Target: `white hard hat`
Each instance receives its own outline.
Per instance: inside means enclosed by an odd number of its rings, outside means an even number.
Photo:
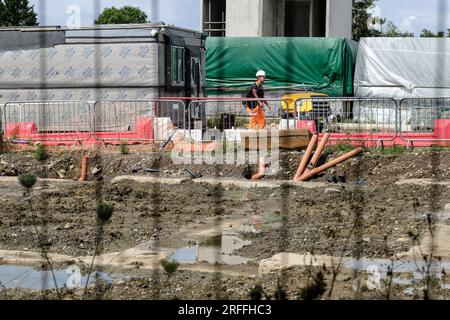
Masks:
[[[265,71],[261,70],[257,72],[256,75],[257,78],[262,76],[265,77],[266,77],[266,75]]]

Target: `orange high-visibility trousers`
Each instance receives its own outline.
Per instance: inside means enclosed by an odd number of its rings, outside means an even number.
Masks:
[[[250,119],[248,127],[248,129],[264,129],[266,125],[266,119],[264,110],[262,109],[260,105],[257,105],[255,109],[251,109],[247,106],[246,110],[250,115]]]

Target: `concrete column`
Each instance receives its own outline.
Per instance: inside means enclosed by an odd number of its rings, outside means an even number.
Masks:
[[[310,20],[309,33],[309,37],[313,37],[314,23],[316,23],[314,17],[315,8],[314,3],[315,2],[314,0],[310,0],[310,15],[309,22]]]
[[[326,37],[343,37],[351,39],[352,35],[352,0],[327,0],[326,23]]]
[[[203,25],[204,19],[204,10],[203,12],[204,6],[204,1],[206,0],[201,0],[199,1],[200,3],[200,32],[203,32],[204,28],[204,23]]]

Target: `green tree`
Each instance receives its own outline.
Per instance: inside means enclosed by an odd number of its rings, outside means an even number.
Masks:
[[[122,8],[117,8],[113,7],[109,8],[105,8],[98,18],[95,22],[95,24],[113,24],[142,23],[151,22],[147,20],[148,18],[146,13],[140,9],[136,7],[129,6],[125,6]]]
[[[393,22],[386,19],[387,18],[375,17],[368,11],[374,7],[377,0],[353,0],[353,39],[358,41],[363,37],[414,37],[414,34],[410,32],[404,32],[398,29],[398,27]],[[374,26],[380,24],[380,31],[371,26],[370,23]]]
[[[437,33],[433,33],[433,32],[427,29],[423,29],[420,35],[420,37],[429,38],[442,38],[449,37],[450,39],[450,29],[447,29],[447,33],[444,31],[438,31]]]
[[[403,32],[400,30],[398,28],[392,21],[387,21],[386,24],[385,30],[383,30],[383,36],[388,37],[414,37],[414,33],[408,32]]]
[[[434,37],[438,36],[437,35],[433,33],[433,32],[427,29],[423,29],[421,32],[420,37],[430,38]]]
[[[30,6],[28,0],[0,0],[0,26],[6,27],[15,26],[38,26],[37,14],[34,10],[34,6]]]
[[[373,37],[382,35],[381,31],[370,28],[368,24],[371,17],[369,10],[373,8],[377,0],[353,0],[353,24],[352,28],[353,38],[355,41],[359,41],[361,37]],[[374,18],[373,23],[377,22]]]

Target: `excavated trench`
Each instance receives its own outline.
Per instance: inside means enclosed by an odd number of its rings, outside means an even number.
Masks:
[[[424,287],[430,287],[434,298],[448,298],[450,282],[447,275],[450,264],[449,231],[450,203],[450,155],[446,152],[430,153],[414,150],[399,155],[367,154],[347,162],[306,183],[289,183],[283,176],[293,176],[301,153],[284,153],[280,175],[253,182],[242,177],[243,167],[190,166],[189,170],[203,177],[194,179],[181,167],[170,166],[164,160],[156,173],[146,169],[155,167],[155,159],[144,153],[127,155],[103,154],[90,163],[88,182],[83,183],[73,180],[44,180],[65,168],[65,178],[77,178],[78,157],[66,158],[60,163],[61,155],[53,155],[43,163],[34,163],[26,153],[0,154],[1,171],[11,176],[0,178],[1,221],[0,226],[0,298],[38,298],[44,294],[52,296],[53,280],[42,257],[34,229],[35,222],[48,242],[48,250],[55,267],[58,285],[68,297],[78,298],[77,289],[68,288],[67,283],[84,284],[97,238],[96,206],[101,202],[113,204],[114,211],[111,221],[104,226],[99,254],[95,260],[95,270],[100,277],[91,277],[89,289],[109,291],[105,298],[126,297],[131,299],[150,298],[214,298],[247,299],[254,285],[261,284],[268,293],[281,281],[289,298],[297,298],[300,292],[311,283],[311,275],[322,271],[328,290],[334,280],[332,298],[385,298],[385,290],[390,289],[390,298],[421,299]],[[25,202],[23,189],[13,175],[28,171],[36,172],[40,178],[32,191],[33,219]],[[169,278],[160,262],[164,258],[180,263],[178,270]],[[73,266],[79,267],[79,281],[72,282],[75,274]],[[101,167],[102,173],[93,175],[92,170]],[[345,175],[345,179],[331,179]]]

